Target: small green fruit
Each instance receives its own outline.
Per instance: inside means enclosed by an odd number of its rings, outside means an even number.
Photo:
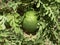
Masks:
[[[25,17],[23,21],[23,28],[28,32],[32,32],[36,31],[37,27],[37,19],[36,12],[34,11],[29,11],[24,14],[25,16]]]

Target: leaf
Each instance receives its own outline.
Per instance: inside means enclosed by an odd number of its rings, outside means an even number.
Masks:
[[[39,8],[40,7],[40,0],[39,1],[39,2],[38,2],[36,7]]]
[[[0,30],[4,30],[6,27],[5,28],[6,17],[4,16],[0,16],[1,17],[0,20]]]
[[[60,0],[54,0],[58,3],[60,3]]]

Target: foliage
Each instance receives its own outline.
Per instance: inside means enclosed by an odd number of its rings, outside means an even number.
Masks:
[[[60,21],[59,23],[60,19],[60,0],[0,0],[0,45],[60,45],[60,27],[59,29],[60,25]],[[34,34],[26,34],[22,28],[22,24],[24,17],[24,15],[23,14],[28,11],[30,10],[32,10],[36,11],[38,17],[38,21],[39,20],[37,24],[38,24],[37,28],[38,27],[37,33],[36,31],[36,34],[32,35]]]

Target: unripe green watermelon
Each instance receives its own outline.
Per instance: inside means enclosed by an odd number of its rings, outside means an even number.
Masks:
[[[35,11],[29,11],[24,14],[25,16],[25,17],[23,21],[23,28],[28,32],[32,32],[36,31],[37,27],[37,20],[38,22],[37,18],[36,13]]]

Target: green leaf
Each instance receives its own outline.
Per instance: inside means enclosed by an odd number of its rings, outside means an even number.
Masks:
[[[40,0],[39,1],[39,2],[38,2],[36,7],[39,8],[40,7]]]
[[[58,3],[60,3],[60,0],[54,0]]]

